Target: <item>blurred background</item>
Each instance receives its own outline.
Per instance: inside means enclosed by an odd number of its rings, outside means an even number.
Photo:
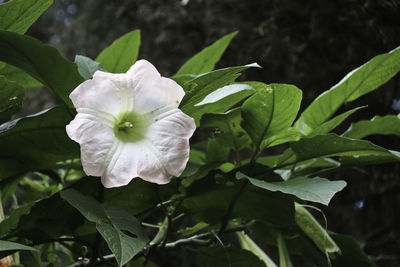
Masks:
[[[290,0],[255,0],[249,1],[231,0],[90,0],[56,0],[54,4],[27,33],[58,48],[64,56],[73,61],[76,53],[94,58],[115,39],[132,30],[141,29],[142,44],[139,56],[152,62],[164,76],[173,75],[185,61],[203,48],[226,34],[238,30],[238,34],[217,66],[218,68],[258,62],[264,69],[248,70],[240,79],[294,84],[304,91],[302,110],[322,92],[329,89],[350,71],[364,63],[377,54],[390,51],[400,45],[400,0],[339,0],[331,1],[309,0],[296,1]],[[333,231],[355,236],[367,254],[380,266],[396,266],[400,261],[400,164],[385,164],[357,170],[348,170],[329,178],[343,178],[349,183],[344,191],[336,195],[328,208],[322,207],[328,219],[328,228]],[[399,114],[400,108],[400,75],[397,75],[383,87],[345,106],[340,112],[362,105],[369,105],[355,114],[336,130],[340,134],[349,126],[351,121],[370,119],[375,115]],[[39,88],[27,91],[24,112],[29,113],[54,105],[54,98]],[[400,138],[392,136],[373,136],[368,139],[389,149],[400,150]]]

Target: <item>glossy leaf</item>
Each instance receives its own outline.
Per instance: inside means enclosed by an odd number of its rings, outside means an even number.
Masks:
[[[180,107],[184,112],[195,119],[197,125],[199,125],[199,121],[202,115],[206,113],[220,113],[224,112],[245,97],[253,92],[250,90],[245,90],[226,97],[216,102],[200,106],[195,106],[210,94],[223,87],[234,82],[236,78],[241,74],[238,73],[252,67],[259,67],[256,63],[248,65],[221,69],[200,75],[186,83],[193,87],[184,97],[181,102]]]
[[[78,71],[76,65],[63,58],[57,50],[53,47],[43,44],[34,38],[10,32],[0,30],[0,60],[17,67],[25,71],[44,85],[52,90],[54,94],[58,96],[63,102],[72,107],[72,103],[69,97],[69,95],[73,89],[77,87],[83,80]]]
[[[334,254],[339,253],[340,255],[340,249],[336,243],[332,239],[328,233],[327,230],[322,227],[307,209],[302,206],[301,204],[295,203],[295,214],[296,222],[299,227],[314,243],[324,254],[326,254],[332,258],[334,258]]]
[[[231,41],[236,35],[239,32],[233,32],[221,38],[211,45],[205,48],[190,59],[179,69],[175,76],[186,74],[192,74],[196,75],[212,71],[214,68],[216,63],[218,62]]]
[[[95,60],[101,64],[107,71],[114,73],[123,73],[127,72],[130,67],[134,64],[136,60],[138,55],[141,42],[140,33],[139,29],[128,33],[122,36],[113,42],[110,46],[106,48],[99,54]]]
[[[208,95],[200,102],[194,105],[196,106],[200,106],[202,105],[214,103],[224,98],[237,93],[245,91],[252,91],[256,90],[254,88],[247,84],[232,84],[223,87],[214,91]]]
[[[382,117],[380,116],[376,116],[370,120],[365,120],[361,121],[351,124],[350,128],[343,134],[344,137],[361,139],[370,135],[380,134],[381,135],[395,135],[400,136],[400,115],[394,116],[396,115],[388,115]]]
[[[97,202],[95,199],[89,196],[85,196],[74,189],[68,189],[60,193],[61,197],[74,207],[88,220],[96,223],[96,227],[107,243],[110,249],[115,256],[119,266],[123,266],[125,264],[144,248],[148,240],[146,235],[136,218],[122,209],[115,207],[106,207]]]
[[[12,0],[0,5],[0,29],[19,33],[24,34],[27,30],[39,17],[53,2],[53,0]]]
[[[279,191],[286,194],[290,194],[304,200],[316,202],[326,205],[328,205],[333,195],[342,190],[346,185],[346,181],[330,181],[326,179],[317,177],[313,178],[299,177],[285,181],[279,182],[268,182],[252,178],[239,172],[235,175],[237,179],[247,179],[255,186],[271,191]]]
[[[0,75],[0,125],[4,122],[9,120],[13,114],[19,111],[22,105],[24,94],[24,88],[14,82],[10,81],[3,76]]]
[[[65,107],[57,107],[50,110],[3,124],[0,128],[0,169],[2,170],[0,174],[0,180],[12,176],[21,174],[28,171],[46,169],[55,167],[57,162],[78,157],[80,153],[78,144],[69,139],[65,131],[65,126],[70,120],[70,114]]]
[[[97,62],[88,57],[79,55],[76,55],[75,60],[76,65],[77,63],[79,73],[85,80],[90,79],[92,78],[94,73],[98,70],[100,70],[104,71],[104,70],[100,63]]]
[[[308,132],[307,128],[315,128],[326,121],[338,110],[341,105],[354,100],[365,94],[374,90],[385,83],[395,75],[400,69],[400,48],[397,48],[387,53],[376,56],[365,64],[347,74],[342,80],[327,91],[323,93],[314,101],[311,104],[301,115],[300,119],[296,123],[299,128],[304,132]]]
[[[241,109],[243,118],[242,127],[245,129],[252,139],[257,149],[261,150],[265,147],[273,144],[275,140],[279,139],[289,128],[297,115],[299,109],[302,96],[302,92],[296,87],[292,85],[280,84],[274,84],[268,85],[260,83],[257,83],[257,93],[252,96],[244,102]]]

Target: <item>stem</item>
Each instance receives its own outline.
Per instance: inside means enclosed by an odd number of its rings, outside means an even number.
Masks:
[[[92,255],[88,264],[88,266],[95,266],[98,256],[99,258],[99,253],[101,246],[102,241],[102,237],[99,231],[97,231],[96,234],[96,241],[95,246],[94,246]],[[104,186],[103,188],[102,183],[99,182],[98,190],[98,194],[97,199],[100,203],[102,203],[104,199]]]
[[[243,180],[239,189],[236,193],[232,198],[229,204],[228,210],[227,211],[225,215],[223,216],[220,229],[219,230],[218,235],[220,235],[225,231],[229,220],[233,211],[235,205],[237,201],[249,183],[249,181],[247,180]]]

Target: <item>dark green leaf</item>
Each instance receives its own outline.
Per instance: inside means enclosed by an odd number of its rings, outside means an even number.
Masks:
[[[352,101],[384,84],[396,74],[400,69],[400,49],[396,48],[388,53],[382,54],[375,57],[363,65],[349,73],[337,84],[327,91],[321,94],[302,114],[300,118],[296,123],[299,128],[306,132],[309,131],[308,128],[315,128],[323,123],[331,117],[339,108],[343,104]]]
[[[28,214],[34,204],[35,203],[30,203],[22,207],[15,209],[4,221],[0,222],[0,237],[9,233],[18,226],[19,221],[22,216]]]
[[[243,231],[241,232],[237,232],[236,234],[239,240],[239,242],[242,248],[251,252],[255,255],[265,263],[266,267],[277,267],[276,265],[272,260],[255,242]]]
[[[197,125],[199,125],[199,121],[202,115],[206,113],[220,113],[224,112],[245,97],[253,92],[250,90],[245,90],[224,98],[214,103],[200,106],[194,106],[204,100],[209,95],[218,89],[234,82],[235,79],[241,74],[237,74],[251,67],[259,67],[256,63],[243,66],[221,69],[200,75],[186,83],[192,86],[192,89],[185,95],[180,104],[182,111],[194,118]]]
[[[341,255],[337,255],[336,259],[332,262],[334,267],[350,266],[355,267],[376,267],[376,265],[368,258],[360,247],[360,246],[352,237],[345,235],[336,234],[332,234],[332,237],[339,247],[341,251]]]
[[[38,251],[38,250],[32,247],[31,247],[13,242],[8,241],[0,240],[0,251],[18,251],[23,250]]]
[[[95,61],[99,62],[107,71],[114,73],[123,73],[127,72],[130,67],[134,64],[137,58],[141,41],[139,29],[128,33],[122,36],[116,40],[108,47],[103,50],[97,57]]]
[[[388,115],[383,117],[380,116],[376,116],[370,120],[365,120],[357,122],[352,124],[348,130],[343,134],[344,137],[361,139],[367,136],[376,134],[387,135],[395,135],[400,136],[400,115]]]
[[[265,267],[265,265],[259,258],[249,251],[235,248],[225,247],[219,246],[214,246],[198,249],[196,252],[196,260],[197,266],[207,266],[230,267],[241,267],[245,266],[258,267]]]
[[[0,5],[0,29],[19,33],[23,35],[26,31],[39,17],[53,2],[53,0],[13,0],[6,3]]]
[[[274,144],[277,140],[282,138],[282,133],[284,133],[288,130],[295,118],[299,109],[302,96],[302,91],[293,85],[279,84],[274,84],[268,85],[260,83],[257,83],[257,93],[244,102],[241,109],[243,118],[242,127],[245,129],[252,139],[257,149],[263,150],[263,148]]]
[[[204,73],[209,72],[213,70],[215,65],[220,59],[226,49],[230,43],[232,39],[236,36],[237,32],[232,33],[227,35],[223,37],[211,45],[205,48],[190,59],[179,69],[176,75],[191,74],[195,74],[195,75]]]
[[[63,102],[72,107],[72,103],[69,97],[69,95],[73,89],[77,87],[83,80],[79,73],[75,64],[70,62],[63,58],[57,50],[53,47],[43,44],[34,38],[6,31],[0,30],[0,60],[17,67],[25,71],[44,85],[52,90]]]
[[[75,59],[75,63],[77,64],[80,75],[86,80],[90,79],[92,78],[94,73],[98,70],[100,70],[104,71],[100,63],[97,62],[88,57],[79,55],[76,55]]]
[[[214,128],[214,134],[217,141],[225,147],[229,147],[235,150],[235,151],[239,151],[248,146],[251,142],[250,138],[244,131],[241,126],[242,117],[241,116],[241,112],[239,108],[226,112],[225,114],[205,114],[201,120],[200,124],[202,128]]]
[[[299,177],[285,181],[279,182],[268,182],[252,178],[239,172],[235,175],[237,179],[247,179],[255,186],[271,191],[279,191],[286,194],[290,194],[304,200],[316,202],[326,205],[328,205],[333,195],[342,190],[346,185],[346,181],[330,181],[326,179],[317,177],[313,178]]]
[[[305,138],[295,142],[291,143],[291,147],[296,156],[296,160],[289,163],[285,163],[284,165],[288,165],[294,162],[300,162],[319,157],[346,156],[368,156],[372,155],[377,156],[390,156],[399,157],[398,153],[390,151],[365,140],[358,140],[342,137],[335,134],[328,134],[324,135],[320,135],[310,138]]]
[[[24,94],[24,88],[0,75],[0,125],[4,122],[9,120],[13,114],[19,111],[22,105]]]
[[[92,197],[83,195],[74,189],[68,189],[60,193],[61,197],[74,207],[88,220],[96,223],[96,227],[107,243],[110,249],[115,256],[119,266],[121,266],[125,264],[141,251],[148,241],[147,237],[136,218],[122,209],[114,207],[106,207],[99,203]]]
[[[252,187],[248,187],[240,196],[237,201],[232,212],[232,218],[256,219],[262,221],[278,226],[287,226],[294,224],[294,209],[293,200],[289,197],[279,192],[271,192]],[[188,192],[189,196],[183,201],[182,205],[185,211],[189,214],[197,221],[204,221],[211,224],[218,223],[227,211],[230,202],[234,195],[239,189],[239,185],[237,184],[231,186],[227,185],[216,185],[214,181],[208,178],[204,178],[193,183],[190,187]]]
[[[2,170],[0,174],[0,180],[15,175],[21,174],[28,171],[53,168],[57,162],[78,157],[80,153],[78,144],[69,139],[65,130],[65,126],[70,120],[70,115],[66,108],[62,107],[57,107],[50,110],[3,124],[0,128],[0,169]]]
[[[310,238],[321,251],[332,258],[334,258],[336,253],[340,253],[340,250],[336,243],[331,238],[326,229],[323,228],[311,214],[311,213],[306,210],[301,204],[295,203],[295,216],[296,222],[300,229],[304,232],[306,236]]]

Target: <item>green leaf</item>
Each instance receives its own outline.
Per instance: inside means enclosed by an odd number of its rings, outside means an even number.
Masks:
[[[350,138],[355,138],[360,139],[370,135],[378,134],[383,135],[395,135],[400,136],[400,114],[398,115],[389,115],[381,117],[382,116],[376,116],[370,120],[365,120],[361,121],[351,124],[350,128],[345,132],[342,136]]]
[[[128,33],[115,40],[110,46],[106,48],[99,54],[95,60],[101,64],[107,71],[114,73],[124,73],[128,71],[130,67],[134,64],[137,58],[141,42],[140,33],[139,29]]]
[[[341,157],[340,160],[340,165],[345,167],[348,166],[356,166],[373,165],[398,162],[400,161],[400,152],[396,151],[389,151],[391,152],[386,155],[381,155],[353,156],[349,156]]]
[[[0,170],[0,180],[12,176],[22,174],[28,171],[47,169],[55,167],[57,162],[79,157],[80,153],[78,144],[69,139],[65,130],[65,126],[70,120],[70,115],[67,109],[63,107],[57,107],[50,110],[6,123],[0,126]]]
[[[333,262],[333,266],[336,267],[348,266],[357,267],[376,267],[376,264],[372,262],[360,247],[360,246],[351,236],[336,234],[332,234],[332,238],[337,244],[340,248],[341,252],[341,255],[337,255],[336,259]]]
[[[328,205],[333,195],[342,190],[346,185],[346,181],[330,181],[326,179],[317,177],[313,178],[300,177],[280,182],[268,182],[252,178],[242,173],[238,172],[236,175],[236,179],[247,179],[255,186],[271,191],[279,191],[286,194],[290,194],[304,200],[316,202],[326,205]]]
[[[237,201],[232,212],[232,218],[239,218],[252,220],[254,219],[267,222],[273,225],[280,226],[286,226],[294,224],[294,207],[292,198],[279,192],[272,192],[259,189],[255,187],[248,187],[240,196]],[[239,189],[239,185],[216,185],[213,178],[206,177],[196,181],[188,188],[188,197],[184,199],[182,205],[184,213],[191,214],[193,219],[198,222],[203,221],[210,224],[218,223],[222,218],[228,209],[229,204],[233,196]]]
[[[0,222],[0,237],[4,235],[8,234],[14,229],[17,227],[21,217],[24,215],[28,214],[35,203],[30,203],[26,205],[13,210],[11,214],[4,221]]]
[[[90,79],[92,78],[94,73],[98,70],[104,71],[104,70],[100,63],[97,62],[88,57],[79,55],[76,55],[75,59],[75,63],[77,64],[80,75],[86,80]]]
[[[238,109],[231,110],[226,113],[222,114],[205,114],[202,118],[200,124],[202,128],[214,128],[215,130],[214,134],[217,141],[225,147],[229,147],[235,150],[235,151],[239,151],[248,146],[251,142],[249,136],[245,133],[240,124],[242,120],[240,108],[236,108]]]
[[[239,242],[242,248],[251,252],[264,262],[266,267],[277,267],[277,266],[267,254],[244,232],[243,231],[241,232],[236,232],[236,234],[239,240]]]
[[[335,128],[344,121],[344,120],[355,112],[364,107],[357,107],[341,114],[328,121],[327,121],[313,129],[311,133],[310,134],[306,133],[303,133],[311,137],[318,135],[325,134],[329,132]]]
[[[279,253],[280,264],[278,265],[281,267],[293,267],[292,263],[290,259],[289,253],[287,249],[285,240],[282,234],[280,232],[278,235],[277,242]]]
[[[316,220],[301,204],[295,203],[295,216],[296,222],[299,227],[315,244],[323,253],[328,255],[330,258],[334,258],[336,253],[340,254],[340,250],[336,243],[332,239],[328,233]]]
[[[236,35],[239,32],[233,32],[221,38],[211,45],[205,48],[190,59],[179,69],[175,76],[179,75],[188,74],[195,74],[195,75],[204,73],[212,71],[214,68],[216,63],[218,62],[231,41]]]
[[[376,56],[365,64],[347,74],[341,81],[329,90],[324,92],[302,113],[300,118],[296,123],[298,127],[304,131],[310,131],[306,128],[315,128],[323,123],[327,120],[344,104],[352,101],[384,84],[396,74],[400,69],[400,48],[397,48],[387,53]]]
[[[200,102],[194,105],[197,106],[201,106],[207,104],[211,104],[231,95],[236,94],[240,92],[247,91],[255,91],[254,88],[247,84],[232,84],[223,87],[214,91],[208,95]],[[254,92],[248,92],[247,96]],[[240,98],[241,99],[244,97]]]
[[[72,108],[72,103],[69,97],[70,92],[77,87],[83,80],[79,73],[75,64],[63,58],[57,50],[53,47],[43,44],[34,38],[6,31],[0,30],[0,60],[17,67],[25,71],[44,85],[52,90],[54,94],[60,98],[65,103]]]
[[[10,81],[3,76],[0,75],[0,124],[10,119],[12,115],[19,111],[22,105],[24,94],[24,88],[14,82]]]
[[[31,247],[13,242],[8,241],[0,240],[0,251],[13,251],[11,252],[23,250],[38,251],[38,250],[32,247]]]
[[[85,196],[74,189],[68,189],[60,193],[61,197],[67,201],[70,205],[74,207],[88,220],[96,223],[96,227],[107,243],[110,249],[115,256],[119,266],[121,266],[125,264],[144,248],[148,240],[146,235],[136,218],[122,209],[115,207],[106,207],[99,203],[93,198],[89,196]]]
[[[268,85],[260,83],[257,83],[257,93],[252,96],[244,102],[241,109],[243,118],[242,127],[245,129],[252,139],[257,150],[262,150],[263,148],[273,144],[278,139],[282,137],[282,133],[288,130],[295,118],[299,109],[302,96],[302,91],[293,85],[279,84],[274,84]]]
[[[195,119],[197,125],[199,125],[199,121],[202,115],[206,113],[220,113],[224,112],[245,97],[253,92],[250,90],[244,90],[228,96],[216,102],[199,106],[195,106],[212,93],[218,89],[234,82],[239,75],[238,73],[252,67],[260,67],[255,63],[248,65],[221,69],[200,75],[186,83],[187,87],[191,85],[192,89],[186,93],[180,104],[180,109],[187,114]]]
[[[41,87],[43,83],[41,83],[22,70],[14,66],[0,62],[0,75],[4,76],[9,80],[15,82],[21,86],[25,88]]]
[[[320,135],[310,138],[304,138],[296,142],[291,143],[291,147],[296,156],[296,160],[284,164],[284,166],[290,165],[296,162],[300,162],[311,159],[321,157],[344,156],[368,156],[372,155],[379,156],[390,156],[399,157],[398,152],[394,152],[378,146],[368,141],[352,139],[344,137],[341,137],[335,134],[328,134],[324,135]]]
[[[241,267],[245,266],[258,267],[265,267],[265,264],[256,256],[252,253],[246,250],[234,248],[218,246],[210,246],[212,247],[207,247],[196,250],[196,266],[207,266],[230,267]]]
[[[39,17],[53,2],[53,0],[13,0],[0,5],[0,29],[19,33],[24,34],[27,30]]]

